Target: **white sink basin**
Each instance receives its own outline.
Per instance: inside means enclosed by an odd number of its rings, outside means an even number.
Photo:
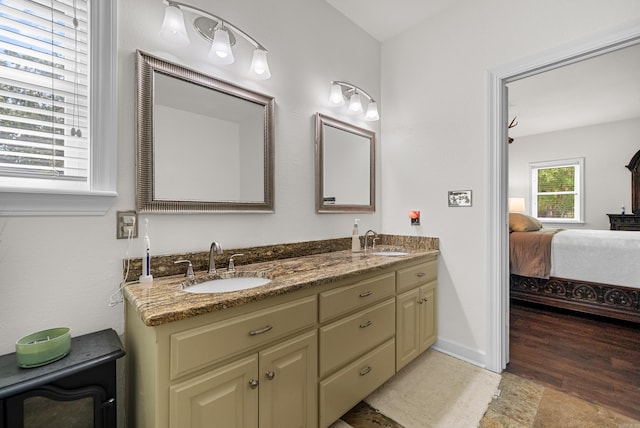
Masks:
[[[385,250],[381,250],[383,251],[377,251],[369,253],[375,255],[390,256],[403,256],[409,254],[407,251],[386,250]]]
[[[212,279],[191,285],[183,284],[183,291],[190,293],[202,294],[207,293],[220,293],[231,292],[250,289],[271,283],[271,279],[265,277],[244,276],[236,276],[232,277],[225,277]]]

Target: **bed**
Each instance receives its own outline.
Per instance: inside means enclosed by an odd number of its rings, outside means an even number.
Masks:
[[[517,230],[510,233],[510,299],[535,303],[633,322],[640,323],[640,232],[601,230],[551,229],[533,227],[524,231]]]

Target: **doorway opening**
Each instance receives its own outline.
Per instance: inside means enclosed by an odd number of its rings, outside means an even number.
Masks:
[[[487,76],[489,125],[487,139],[487,224],[487,280],[488,288],[487,316],[488,334],[486,368],[499,373],[505,368],[509,358],[509,280],[507,199],[508,191],[508,141],[507,128],[509,121],[507,84],[540,73],[640,43],[640,26],[636,23],[595,35],[585,40],[574,42],[546,52],[495,68],[489,71]]]

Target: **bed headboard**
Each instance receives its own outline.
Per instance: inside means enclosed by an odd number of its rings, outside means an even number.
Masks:
[[[632,158],[628,165],[625,166],[631,171],[632,177],[631,187],[632,191],[632,214],[640,214],[640,149]]]

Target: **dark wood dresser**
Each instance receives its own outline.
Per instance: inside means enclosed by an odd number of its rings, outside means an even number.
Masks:
[[[640,231],[640,214],[606,214],[609,216],[610,224],[610,230]]]

